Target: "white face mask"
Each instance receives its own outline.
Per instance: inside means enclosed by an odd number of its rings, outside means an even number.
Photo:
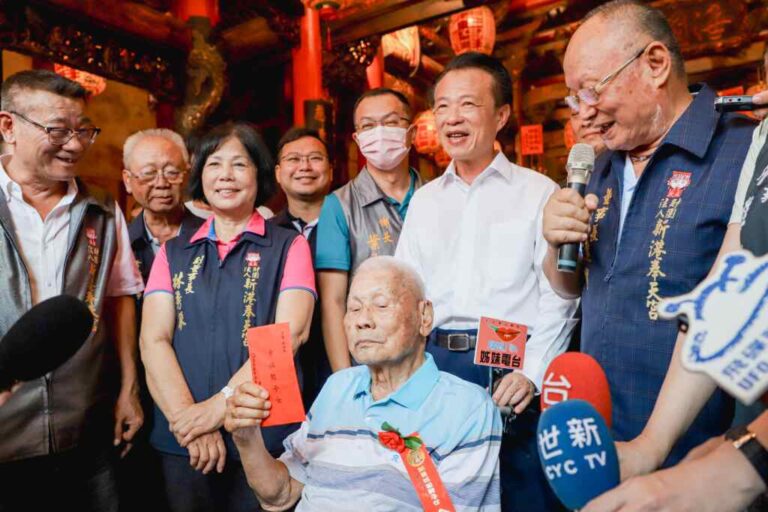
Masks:
[[[399,127],[393,127],[377,126],[375,128],[356,134],[356,140],[361,152],[370,163],[378,169],[385,170],[390,170],[396,167],[407,155],[410,149],[406,142],[408,129]]]

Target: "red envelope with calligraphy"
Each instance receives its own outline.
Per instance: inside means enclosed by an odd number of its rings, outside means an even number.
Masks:
[[[272,405],[270,415],[261,423],[265,427],[276,426],[300,422],[306,418],[295,367],[291,343],[289,323],[281,323],[252,328],[247,330],[247,338],[253,381],[264,388],[269,392],[269,399]]]
[[[474,359],[474,364],[513,370],[519,370],[523,368],[528,327],[524,325],[486,317],[480,317]]]

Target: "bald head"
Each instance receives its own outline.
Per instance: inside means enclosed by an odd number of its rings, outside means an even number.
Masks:
[[[368,259],[357,269],[348,293],[347,310],[344,320],[349,349],[359,363],[376,367],[401,365],[423,356],[424,339],[432,329],[432,306],[425,298],[423,282],[415,270],[407,264],[390,256],[380,256]]]

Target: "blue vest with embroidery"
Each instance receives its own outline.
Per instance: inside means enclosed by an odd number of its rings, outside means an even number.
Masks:
[[[595,357],[605,370],[610,384],[613,404],[613,429],[617,440],[630,440],[640,433],[649,418],[668,368],[677,334],[677,323],[658,319],[656,307],[660,298],[688,293],[707,275],[721,246],[733,203],[739,172],[749,146],[754,125],[742,117],[731,114],[719,115],[713,108],[714,92],[705,86],[671,129],[639,178],[618,240],[625,152],[615,152],[600,160],[586,190],[598,196],[598,209],[593,213],[591,231],[584,249],[586,282],[582,297],[582,351]],[[718,390],[673,452],[668,462],[676,461],[692,447],[725,430],[731,422],[733,402]]]
[[[165,244],[172,279],[177,316],[173,340],[173,348],[195,402],[206,400],[220,391],[249,358],[245,335],[247,328],[274,323],[278,297],[288,251],[298,233],[267,223],[264,237],[246,231],[222,262],[219,258],[215,241],[205,237],[191,243],[188,237],[176,237]],[[154,424],[150,439],[153,446],[160,451],[178,455],[188,455],[187,450],[178,444],[169,429],[168,422],[159,408],[155,405]],[[262,428],[265,445],[274,456],[283,452],[282,441],[300,425],[294,424],[285,426]],[[221,429],[227,448],[229,458],[239,459],[238,452],[228,433]]]

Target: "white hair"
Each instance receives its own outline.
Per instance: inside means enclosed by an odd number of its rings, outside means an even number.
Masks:
[[[414,294],[417,300],[425,300],[426,296],[424,282],[414,267],[408,263],[391,256],[376,256],[367,259],[356,269],[356,275],[362,271],[383,270],[388,270],[400,275],[399,276],[402,280],[401,284]]]
[[[126,140],[123,147],[123,165],[126,170],[129,166],[128,161],[139,142],[145,138],[151,136],[163,138],[176,145],[181,152],[185,164],[189,166],[189,153],[181,135],[172,130],[164,128],[153,128],[139,131],[129,136]]]

